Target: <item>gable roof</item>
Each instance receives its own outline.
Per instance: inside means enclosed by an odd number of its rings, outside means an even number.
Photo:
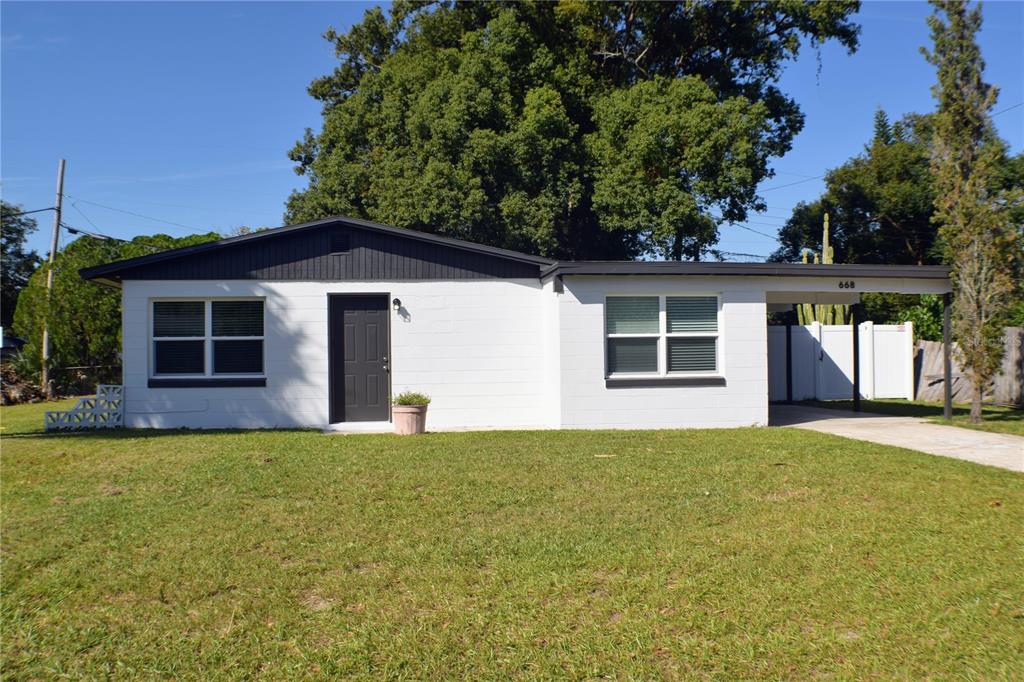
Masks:
[[[81,277],[117,286],[124,279],[165,280],[215,279],[318,280],[420,280],[537,278],[542,281],[567,276],[647,276],[651,275],[845,277],[862,277],[924,279],[949,279],[950,268],[945,266],[647,261],[557,261],[533,255],[343,216],[338,216],[155,253],[80,270]],[[351,248],[342,253],[335,250],[331,236],[340,233],[352,236]]]
[[[285,237],[301,237],[313,232],[331,228],[349,228],[391,239],[407,240],[424,246],[431,257],[448,250],[482,257],[484,263],[502,262],[524,266],[519,268],[498,268],[502,272],[518,273],[528,272],[533,276],[539,276],[541,268],[555,264],[553,260],[519,252],[377,223],[344,216],[337,216],[315,221],[280,227],[185,247],[178,248],[82,269],[80,273],[82,278],[116,284],[126,275],[130,278],[159,279],[170,262],[195,261],[201,258],[209,263],[210,257],[226,256],[228,252],[237,252],[240,247],[253,246],[266,247],[268,242]]]

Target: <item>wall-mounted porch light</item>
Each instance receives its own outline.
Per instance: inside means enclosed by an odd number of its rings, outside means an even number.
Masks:
[[[397,312],[399,311],[402,305],[402,303],[400,299],[396,297],[397,298],[394,298],[392,302],[392,306],[394,311]]]

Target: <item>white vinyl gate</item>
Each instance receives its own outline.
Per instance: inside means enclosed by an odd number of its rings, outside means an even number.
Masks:
[[[853,385],[852,330],[850,325],[822,325],[816,322],[805,326],[795,325],[791,326],[792,362],[792,400],[825,399],[851,399]],[[862,398],[914,398],[914,349],[912,324],[908,322],[900,325],[875,325],[872,321],[859,324],[860,392]],[[769,399],[773,401],[787,400],[786,326],[770,325],[768,330],[769,376]]]

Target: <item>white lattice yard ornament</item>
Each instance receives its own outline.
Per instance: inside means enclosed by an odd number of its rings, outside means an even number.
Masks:
[[[46,431],[67,430],[80,430],[124,427],[124,389],[122,385],[97,385],[97,394],[93,397],[81,398],[72,409],[61,411],[46,411],[44,419],[44,427]]]

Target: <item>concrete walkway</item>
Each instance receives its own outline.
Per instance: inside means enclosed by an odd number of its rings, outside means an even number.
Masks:
[[[1024,437],[994,433],[932,423],[919,418],[893,416],[793,405],[772,405],[770,409],[770,422],[772,426],[786,426],[807,429],[866,441],[911,449],[931,454],[961,459],[1024,473]]]

